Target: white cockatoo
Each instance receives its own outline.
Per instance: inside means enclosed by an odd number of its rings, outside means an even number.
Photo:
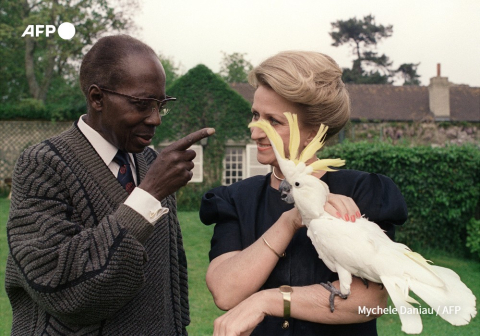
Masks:
[[[303,224],[307,226],[307,233],[322,260],[331,271],[338,273],[340,287],[339,291],[330,284],[321,284],[331,292],[330,302],[333,313],[333,299],[335,294],[348,298],[353,275],[365,280],[383,284],[388,292],[402,323],[402,331],[409,334],[419,334],[422,330],[422,323],[419,309],[410,304],[419,302],[409,296],[410,290],[427,303],[437,314],[450,323],[457,326],[466,325],[476,314],[476,299],[471,290],[461,281],[459,276],[450,269],[432,265],[419,254],[411,251],[407,246],[390,240],[381,228],[376,224],[363,217],[352,223],[332,216],[323,210],[328,196],[329,188],[325,183],[311,174],[316,171],[332,171],[331,167],[341,167],[345,161],[338,159],[317,160],[309,165],[305,165],[323,145],[327,127],[322,124],[316,136],[299,155],[300,136],[296,114],[285,112],[290,127],[289,160],[285,157],[282,139],[272,126],[265,120],[250,123],[249,127],[257,127],[263,130],[269,138],[280,168],[288,184],[283,182],[279,189],[284,189],[282,198],[295,204],[302,217]]]

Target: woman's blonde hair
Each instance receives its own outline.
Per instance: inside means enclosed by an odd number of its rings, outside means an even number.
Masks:
[[[284,98],[294,103],[298,103],[302,108],[304,115],[298,117],[305,125],[318,128],[321,123],[329,127],[327,139],[340,131],[350,118],[350,102],[349,95],[341,79],[342,71],[336,62],[330,57],[321,53],[305,51],[284,51],[267,59],[249,73],[249,83],[256,88],[260,85],[267,86]]]

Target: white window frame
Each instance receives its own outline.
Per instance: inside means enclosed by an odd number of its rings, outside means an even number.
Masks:
[[[192,170],[193,174],[192,179],[188,182],[191,183],[202,183],[203,181],[203,146],[199,145],[193,145],[188,149],[194,150],[196,154],[196,156],[193,161],[194,165],[194,167]]]
[[[229,185],[241,180],[245,179],[245,169],[246,165],[245,148],[241,146],[227,146],[225,149],[225,153],[222,164],[222,185]],[[234,164],[241,164],[241,168],[237,167],[233,168],[232,166],[230,172],[235,174],[237,176],[230,175],[232,176],[227,177],[227,163]],[[240,152],[235,154],[235,159],[241,159],[241,161],[237,160],[232,160],[229,162],[227,162],[227,158],[230,150],[235,150]],[[227,179],[232,179],[228,182],[227,184]],[[242,173],[240,177],[238,173]],[[236,181],[230,181],[234,179]]]
[[[245,178],[257,175],[265,175],[271,172],[271,166],[262,164],[258,162],[257,157],[257,153],[258,149],[256,144],[246,144],[246,167]]]

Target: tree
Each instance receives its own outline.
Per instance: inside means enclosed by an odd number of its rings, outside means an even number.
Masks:
[[[28,88],[25,76],[24,57],[24,42],[18,33],[18,27],[22,25],[21,10],[21,2],[9,0],[0,0],[0,66],[0,102],[3,103],[13,97],[20,97],[28,94]]]
[[[329,33],[334,41],[333,46],[339,46],[345,44],[350,44],[353,48],[353,52],[357,55],[357,59],[362,59],[363,54],[363,50],[367,49],[375,45],[383,39],[391,36],[393,32],[393,26],[391,25],[385,27],[382,25],[375,25],[375,18],[371,15],[367,15],[361,20],[357,20],[357,17],[345,21],[341,20],[331,23],[333,29],[336,30]]]
[[[356,57],[353,63],[352,69],[344,69],[344,74],[343,78],[345,82],[376,84],[387,84],[391,83],[392,72],[389,67],[393,64],[385,54],[380,55],[374,50],[379,42],[386,38],[392,36],[394,26],[390,25],[385,26],[376,24],[374,16],[368,15],[359,21],[356,17],[345,21],[341,20],[331,23],[333,31],[329,33],[333,40],[332,46],[340,46],[346,44],[351,46],[352,52]]]
[[[49,96],[52,83],[64,81],[66,86],[70,85],[77,72],[79,61],[84,53],[85,49],[92,45],[94,41],[106,33],[116,31],[124,31],[132,27],[133,22],[130,9],[137,7],[137,0],[122,1],[110,4],[110,0],[24,0],[18,1],[10,0],[3,0],[0,15],[0,36],[7,37],[2,43],[2,56],[7,56],[7,67],[1,67],[2,75],[6,77],[8,82],[0,87],[2,90],[0,99],[12,101],[30,97],[45,102]],[[75,36],[69,40],[64,40],[55,33],[47,37],[43,34],[37,37],[27,35],[21,37],[28,25],[52,25],[58,28],[62,22],[70,22],[75,26],[76,30]],[[23,76],[12,76],[12,73],[21,74]],[[12,90],[7,89],[12,86]]]
[[[405,63],[401,65],[400,66],[396,72],[404,81],[403,85],[420,85],[420,81],[417,79],[421,77],[417,74],[417,68],[420,63],[415,64],[413,63]]]
[[[168,56],[165,56],[161,53],[159,53],[159,58],[162,65],[165,71],[167,88],[171,86],[180,76],[180,70],[181,64],[175,64],[175,62],[173,58]]]
[[[221,63],[220,76],[228,83],[244,83],[248,82],[248,74],[253,68],[252,64],[248,61],[245,58],[246,53],[233,53],[229,55],[222,51],[223,57]]]

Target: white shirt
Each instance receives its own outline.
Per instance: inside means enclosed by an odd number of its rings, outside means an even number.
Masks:
[[[161,203],[149,193],[138,187],[137,186],[123,203],[136,211],[152,224],[162,216],[170,211],[168,210],[170,209],[162,207]],[[115,177],[117,177],[120,166],[115,162],[113,160],[118,150],[118,149],[101,136],[100,134],[84,122],[82,118],[86,115],[82,115],[79,119],[78,123],[78,127],[107,166],[111,170]],[[136,169],[133,154],[128,153],[131,168],[135,184],[137,184],[138,179],[136,173]]]

